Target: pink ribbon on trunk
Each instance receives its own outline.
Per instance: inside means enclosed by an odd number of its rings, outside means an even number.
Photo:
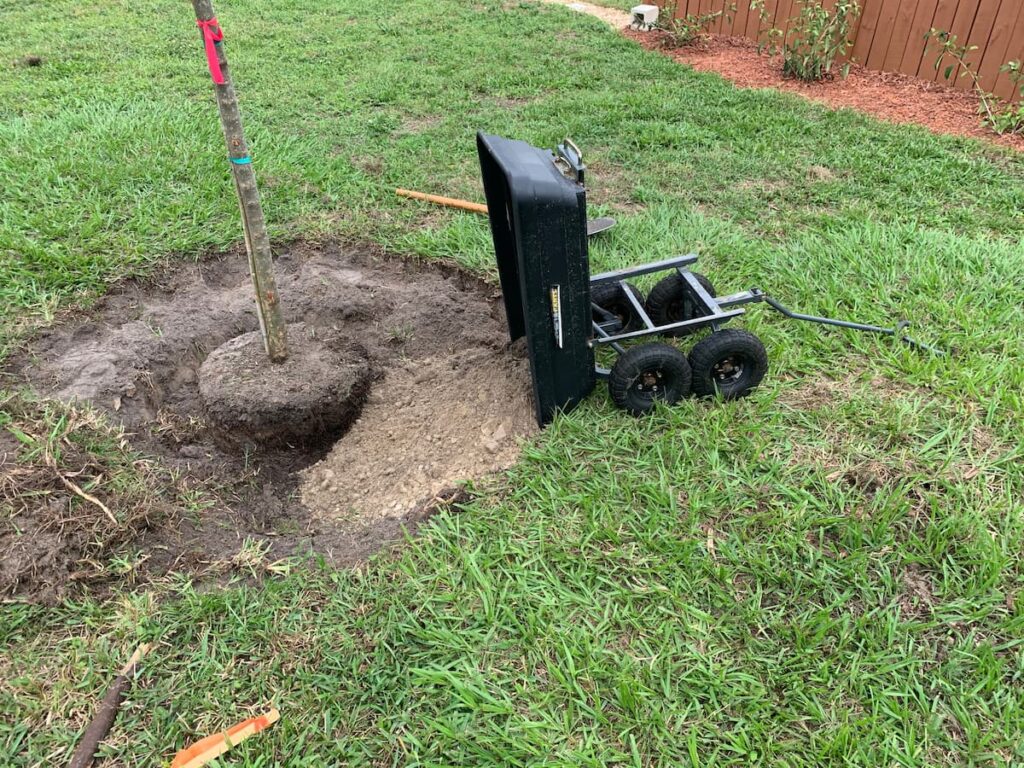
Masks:
[[[214,83],[219,85],[225,83],[219,60],[216,44],[223,40],[223,33],[215,17],[208,20],[197,20],[197,24],[202,30],[209,70]]]

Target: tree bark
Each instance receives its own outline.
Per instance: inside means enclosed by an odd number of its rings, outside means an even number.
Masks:
[[[238,101],[233,85],[223,44],[216,41],[215,46],[224,84],[214,84],[214,88],[240,208],[247,251],[265,349],[273,362],[280,362],[288,358],[286,331],[273,271],[272,254],[256,180],[244,134]],[[208,21],[214,17],[211,0],[191,0],[198,21]]]

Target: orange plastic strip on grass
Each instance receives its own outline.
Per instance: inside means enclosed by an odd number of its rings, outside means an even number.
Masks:
[[[279,711],[273,708],[266,713],[244,721],[220,733],[207,737],[192,745],[178,752],[171,763],[169,768],[201,768],[245,739],[273,725],[279,718]]]
[[[477,213],[488,214],[488,209],[486,205],[481,204],[459,199],[452,198],[399,188],[394,191],[398,196],[425,201],[448,207],[452,207]]]

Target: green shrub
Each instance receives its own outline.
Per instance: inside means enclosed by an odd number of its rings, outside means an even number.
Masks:
[[[800,13],[791,26],[783,46],[783,74],[806,81],[819,81],[830,75],[837,58],[848,52],[852,45],[850,34],[854,21],[860,16],[861,8],[857,0],[839,0],[832,10],[825,9],[818,0],[804,0]],[[850,65],[848,61],[842,68],[843,78],[848,74]]]
[[[984,124],[991,128],[997,135],[1016,134],[1024,134],[1024,71],[1021,61],[1017,60],[1006,62],[999,70],[1008,74],[1018,93],[1020,101],[1016,104],[1005,101],[985,89],[982,85],[974,64],[966,60],[970,53],[979,49],[976,45],[961,45],[956,36],[944,30],[932,28],[926,36],[926,40],[939,42],[940,53],[933,66],[937,72],[945,62],[949,61],[943,73],[943,77],[948,80],[958,65],[961,70],[959,77],[972,79],[973,88],[980,100],[979,112],[982,116]]]

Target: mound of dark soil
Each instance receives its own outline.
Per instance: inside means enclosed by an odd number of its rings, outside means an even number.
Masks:
[[[521,353],[510,347],[498,293],[489,285],[456,269],[405,262],[367,248],[299,243],[278,250],[277,279],[286,321],[294,326],[289,338],[304,366],[315,357],[313,368],[280,369],[301,407],[290,412],[288,434],[277,441],[264,432],[254,453],[250,433],[235,442],[224,435],[253,429],[248,416],[231,417],[228,404],[206,389],[214,420],[200,392],[200,376],[212,383],[236,361],[254,366],[258,326],[244,252],[238,251],[172,269],[155,281],[126,283],[101,300],[94,308],[40,334],[7,370],[42,395],[90,404],[127,429],[131,448],[153,459],[201,502],[158,523],[150,518],[130,536],[117,536],[118,546],[145,554],[138,559],[144,579],[179,569],[222,574],[239,561],[239,551],[259,552],[261,562],[315,550],[337,565],[359,562],[427,514],[432,500],[455,483],[511,464],[518,453],[518,439],[534,431],[527,367]],[[39,536],[48,523],[44,518],[21,529],[0,528],[0,559],[21,537]],[[42,595],[42,578],[30,577],[16,585],[0,582],[0,595]],[[311,415],[312,404],[327,391],[342,404],[334,412]],[[299,491],[299,471],[326,457],[325,463],[308,473]],[[49,585],[46,593],[61,596],[68,584]],[[62,557],[59,536],[51,553],[56,562]],[[69,547],[63,557],[72,561],[81,554]],[[80,570],[73,564],[54,569],[64,573]],[[91,553],[98,563],[113,552]],[[93,493],[103,498],[102,476]],[[7,461],[0,473],[19,465]]]

